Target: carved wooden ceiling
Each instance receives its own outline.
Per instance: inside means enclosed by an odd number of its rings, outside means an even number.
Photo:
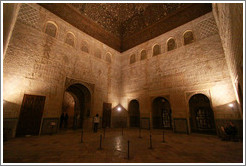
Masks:
[[[135,46],[173,29],[211,11],[212,11],[212,5],[208,3],[197,3],[193,4],[185,3],[66,3],[42,3],[40,5],[52,12],[74,26],[95,38],[120,52],[125,51]]]

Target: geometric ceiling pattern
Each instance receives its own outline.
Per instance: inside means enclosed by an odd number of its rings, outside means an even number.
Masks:
[[[112,4],[102,3],[98,4],[92,3],[83,3],[85,4],[78,3],[69,4],[72,6],[83,15],[93,20],[105,29],[115,35],[116,37],[123,38],[136,32],[154,23],[159,21],[161,18],[166,17],[176,11],[183,6],[187,5],[189,4],[181,4],[183,3],[178,4],[166,3],[167,4],[159,3],[130,3],[110,3]]]

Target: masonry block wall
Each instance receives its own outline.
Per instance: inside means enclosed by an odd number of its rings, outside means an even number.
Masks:
[[[213,13],[217,24],[225,55],[229,69],[234,89],[235,89],[235,93],[237,94],[237,101],[240,103],[241,107],[241,111],[242,113],[243,105],[243,4],[241,3],[236,3],[232,4],[228,3],[224,4],[223,3],[219,3],[217,4],[213,4]]]
[[[66,88],[73,83],[81,83],[87,87],[91,92],[92,100],[91,116],[87,120],[90,125],[93,123],[91,117],[98,113],[102,116],[102,110],[103,102],[109,102],[114,106],[119,103],[118,94],[120,76],[119,53],[98,41],[85,34],[43,8],[36,4],[21,4],[17,19],[7,51],[3,63],[3,94],[4,106],[3,115],[6,123],[4,125],[7,131],[8,125],[11,130],[11,134],[14,136],[15,130],[19,115],[24,94],[39,95],[46,96],[45,105],[43,115],[43,120],[47,118],[59,118],[62,110],[62,106],[63,98]],[[51,29],[46,29],[48,22],[56,26],[57,30]],[[87,53],[82,47],[86,41]],[[14,119],[16,124],[6,125]],[[55,34],[54,38],[46,33]],[[99,54],[95,54],[95,50],[99,50]],[[67,40],[68,33],[72,34],[72,39],[69,35]],[[86,126],[89,128],[92,126]]]
[[[87,87],[91,94],[92,105],[90,117],[85,120],[86,128],[91,128],[92,117],[97,113],[102,117],[103,102],[112,103],[112,109],[120,103],[127,111],[130,101],[136,99],[140,105],[141,125],[147,128],[152,127],[152,102],[157,97],[163,97],[169,101],[172,112],[172,122],[177,131],[190,132],[190,122],[189,99],[196,94],[204,94],[209,98],[216,122],[217,128],[230,120],[241,123],[241,116],[230,73],[218,28],[213,13],[209,13],[122,53],[120,53],[82,32],[48,11],[36,4],[21,4],[15,25],[3,63],[3,98],[5,102],[3,107],[4,127],[10,136],[14,136],[24,94],[41,95],[46,97],[42,123],[40,132],[46,133],[51,131],[46,124],[52,121],[58,122],[62,109],[63,100],[66,88],[75,83],[80,83]],[[188,35],[190,43],[185,45],[184,37],[187,32],[192,32],[193,36]],[[233,108],[228,107],[228,104],[234,104]]]
[[[189,122],[190,113],[189,110],[189,99],[195,94],[201,93],[205,95],[209,98],[215,117],[215,121],[222,119],[232,119],[236,120],[241,118],[239,112],[234,91],[221,42],[217,27],[212,12],[205,15],[155,38],[137,46],[125,52],[121,55],[122,67],[122,90],[121,101],[123,106],[127,108],[130,101],[134,99],[138,100],[140,105],[140,116],[144,118],[148,117],[151,121],[152,113],[152,102],[157,97],[164,97],[170,102],[172,111],[172,118],[185,119]],[[188,45],[184,45],[183,35],[187,31],[193,31],[194,41]],[[167,50],[167,42],[172,37],[176,43],[176,48],[170,51]],[[160,45],[160,54],[153,56],[153,49],[155,45]],[[141,50],[147,50],[147,59],[141,60]],[[228,105],[229,103],[233,103],[236,107],[232,110]],[[136,55],[136,60],[132,64],[131,59],[132,55]]]

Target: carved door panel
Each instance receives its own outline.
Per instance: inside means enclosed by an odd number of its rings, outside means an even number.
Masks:
[[[45,96],[28,95],[24,94],[22,105],[20,111],[19,119],[16,132],[16,136],[33,135],[38,135],[39,133],[41,123],[43,112],[45,101]]]
[[[110,127],[111,121],[111,114],[112,104],[110,103],[103,103],[103,113],[102,122],[102,126],[103,128],[108,127]]]

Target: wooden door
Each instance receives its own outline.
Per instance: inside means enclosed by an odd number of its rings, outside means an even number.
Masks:
[[[110,103],[103,103],[103,111],[102,126],[103,128],[110,127],[111,121],[111,114],[112,104]]]
[[[139,127],[140,125],[140,115],[139,106],[139,102],[136,100],[132,100],[131,102],[130,100],[129,107],[129,115],[130,123],[130,127]]]
[[[27,95],[26,93],[23,98],[23,100],[20,112],[19,119],[17,127],[16,136],[33,135],[38,135],[39,133],[41,123],[43,112],[45,101],[46,96]]]

